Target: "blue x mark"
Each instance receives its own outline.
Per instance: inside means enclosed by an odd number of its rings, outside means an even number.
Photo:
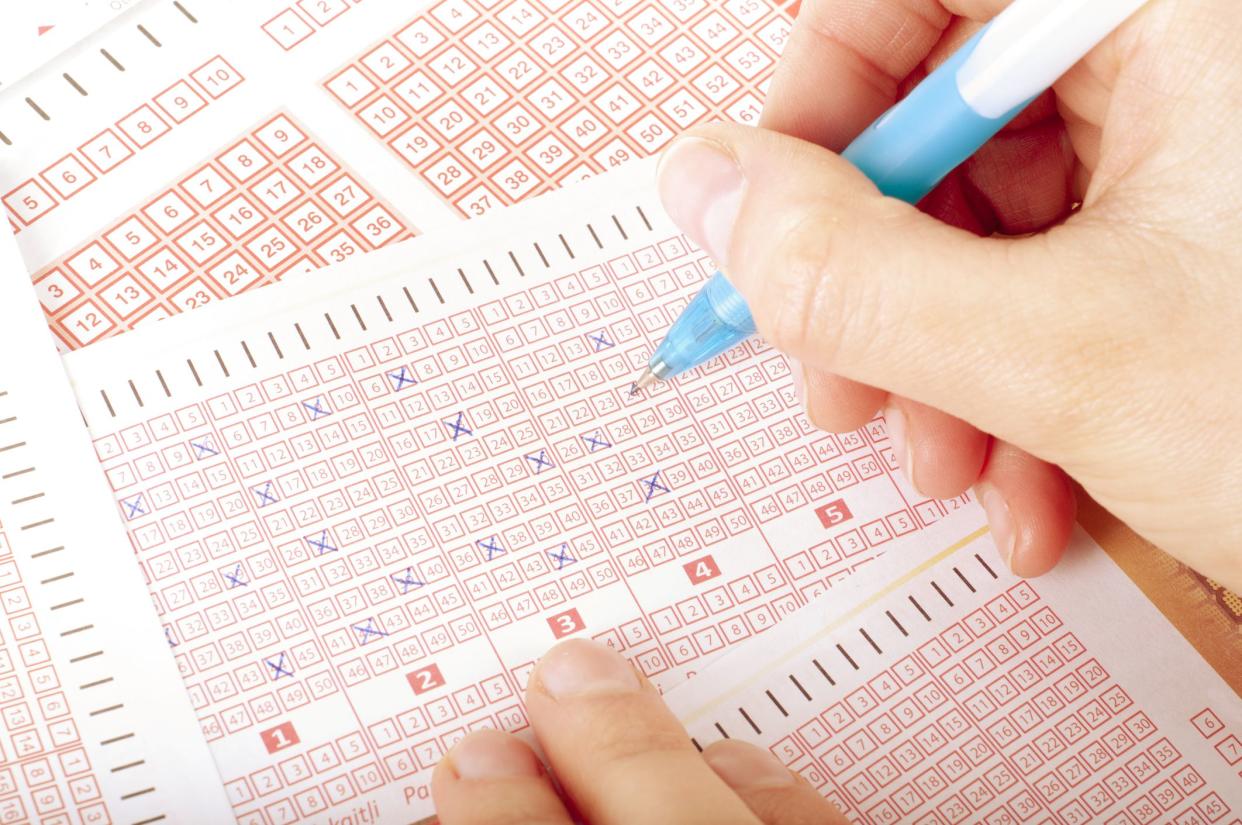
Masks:
[[[309,413],[312,421],[330,415],[330,411],[326,409],[322,398],[317,398],[312,401],[302,403]]]
[[[583,435],[582,437],[588,446],[589,452],[594,452],[598,449],[605,449],[613,445],[603,439],[602,429],[594,435]]]
[[[209,435],[197,441],[191,441],[191,446],[196,450],[196,459],[201,460],[208,457],[220,454],[214,447],[213,443]]]
[[[170,627],[166,626],[164,628],[164,632],[166,640],[169,646],[172,647],[178,646],[179,643],[175,641],[172,635]]]
[[[263,487],[252,489],[257,498],[258,506],[261,508],[277,501],[272,482],[268,481]]]
[[[646,494],[645,501],[649,501],[659,492],[670,492],[669,488],[659,483],[659,473],[658,471],[649,479],[641,479],[640,483],[646,487]]]
[[[412,566],[407,568],[404,574],[392,574],[391,577],[401,588],[401,594],[404,595],[412,588],[422,588],[426,583],[414,577]]]
[[[230,584],[230,589],[240,586],[248,586],[248,582],[242,578],[242,567],[239,562],[232,573],[225,572],[224,576]]]
[[[528,455],[524,457],[534,464],[534,472],[538,475],[543,469],[553,467],[552,462],[547,457],[547,451],[545,449],[540,451],[538,455]]]
[[[569,554],[569,547],[567,543],[563,543],[558,550],[551,550],[547,551],[548,555],[557,563],[557,570],[561,570],[565,565],[577,561]]]
[[[131,500],[125,499],[121,500],[127,510],[126,520],[131,520],[138,516],[146,515],[148,511],[142,506],[143,494],[139,494]]]
[[[333,552],[339,549],[330,543],[327,529],[323,530],[318,538],[311,536],[307,537],[308,543],[317,550],[316,555],[322,555],[327,552]]]
[[[399,391],[406,387],[415,384],[415,380],[409,373],[406,367],[401,367],[399,371],[386,373],[393,384],[394,391]]]
[[[454,421],[445,421],[446,426],[450,428],[450,435],[452,440],[455,441],[462,435],[469,436],[473,434],[471,429],[464,423],[464,413],[459,413]]]
[[[481,548],[487,551],[487,560],[490,561],[497,554],[503,554],[505,551],[503,547],[499,545],[497,537],[493,537],[485,540],[480,540],[476,542]]]
[[[282,676],[287,676],[292,677],[293,673],[291,666],[285,667],[286,656],[285,652],[281,652],[275,661],[268,659],[264,660],[265,664],[272,668],[272,680],[278,679]]]
[[[595,351],[598,352],[606,348],[610,348],[615,345],[607,339],[605,332],[602,331],[594,334],[588,334],[588,338],[595,344]]]
[[[369,617],[365,625],[354,625],[353,628],[360,633],[360,644],[364,645],[368,643],[372,637],[379,638],[390,634],[381,628],[377,629],[374,624],[374,619]]]

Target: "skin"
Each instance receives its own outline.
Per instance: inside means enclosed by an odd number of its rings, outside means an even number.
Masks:
[[[720,124],[694,130],[668,148],[660,169],[660,193],[671,217],[716,260],[748,301],[763,337],[792,358],[809,419],[824,429],[848,432],[885,410],[898,457],[917,489],[944,498],[973,488],[986,508],[1000,550],[1018,575],[1043,574],[1063,555],[1073,522],[1075,484],[1171,555],[1239,592],[1242,587],[1242,370],[1242,160],[1235,148],[1242,126],[1242,23],[1235,0],[1153,0],[917,208],[887,199],[835,153],[1000,9],[1007,0],[804,0],[758,129]],[[784,824],[846,821],[809,786],[760,749],[733,740],[697,753],[655,690],[612,651],[581,639],[555,647],[536,667],[526,696],[531,726],[548,766],[522,740],[488,730],[463,739],[436,770],[432,792],[444,825],[520,822],[707,822]]]

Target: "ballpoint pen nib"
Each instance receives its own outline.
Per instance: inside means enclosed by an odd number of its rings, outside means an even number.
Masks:
[[[630,395],[636,394],[652,384],[658,380],[656,376],[648,366],[644,371],[637,381],[631,384]]]

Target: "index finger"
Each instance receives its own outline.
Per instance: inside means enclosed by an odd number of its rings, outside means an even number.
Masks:
[[[896,101],[901,84],[928,56],[956,14],[985,20],[1009,3],[1004,0],[804,0],[767,96],[761,126],[806,140],[838,152]]]

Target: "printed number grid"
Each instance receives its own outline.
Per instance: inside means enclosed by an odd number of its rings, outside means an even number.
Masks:
[[[466,730],[480,726],[525,727],[520,697],[535,652],[569,634],[586,634],[615,646],[658,682],[703,656],[773,626],[778,618],[882,550],[886,541],[943,517],[941,502],[906,501],[892,476],[893,456],[878,425],[841,438],[814,432],[797,410],[783,357],[756,345],[678,385],[631,397],[628,385],[670,319],[714,267],[679,236],[612,260],[210,399],[97,439],[96,445],[208,739],[239,737],[273,755],[273,765],[241,776],[224,769],[233,801],[244,822],[282,822],[308,816],[390,782],[427,771]],[[335,701],[350,729],[311,739],[308,708]],[[789,574],[789,559],[811,546],[810,570]],[[804,537],[799,545],[775,530],[797,520]],[[388,682],[391,707],[374,702],[377,684]]]
[[[174,185],[153,195],[130,213],[34,276],[35,285],[51,328],[63,346],[71,350],[128,330],[145,321],[166,317],[276,281],[286,276],[336,262],[411,236],[413,232],[395,210],[372,195],[358,177],[332,156],[287,114],[278,114],[200,165]]]
[[[852,820],[874,823],[936,823],[981,822],[1002,825],[1030,822],[1139,824],[1157,821],[1199,825],[1221,821],[1231,811],[1142,710],[1039,597],[1032,583],[1018,582],[810,719],[772,746],[772,751],[837,802]]]
[[[339,20],[344,13],[350,10],[362,0],[328,0],[299,0],[285,8],[261,26],[262,30],[284,50],[289,51],[305,41],[324,27]]]
[[[4,614],[0,626],[0,719],[4,723],[0,738],[0,823],[106,823],[111,821],[99,784],[80,738],[66,696],[3,529],[0,524],[0,605]]]
[[[381,140],[406,161],[447,202],[469,217],[655,152],[688,126],[713,119],[757,122],[766,85],[791,27],[790,16],[769,0],[557,0],[445,0],[326,81],[326,88]]]
[[[220,56],[216,56],[143,104],[35,176],[23,182],[3,196],[14,234],[44,217],[61,204],[86,190],[93,183],[192,118],[242,83],[244,78]]]

